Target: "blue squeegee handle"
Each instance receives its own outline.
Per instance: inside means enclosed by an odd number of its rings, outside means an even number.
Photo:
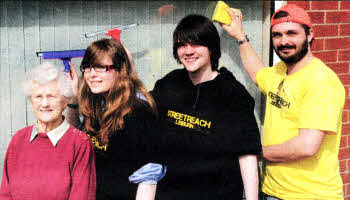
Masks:
[[[63,61],[64,67],[64,71],[65,73],[69,73],[70,71],[70,67],[69,62],[71,62],[71,58],[59,58]]]

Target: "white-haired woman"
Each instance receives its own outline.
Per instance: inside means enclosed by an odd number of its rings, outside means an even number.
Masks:
[[[95,199],[96,181],[94,154],[92,145],[87,135],[70,125],[65,119],[62,113],[67,106],[68,100],[73,94],[70,81],[57,67],[50,63],[45,63],[30,70],[26,75],[26,80],[23,84],[25,92],[31,104],[35,116],[37,120],[34,125],[26,127],[18,131],[13,137],[8,147],[5,158],[3,174],[0,191],[0,199],[37,200],[65,200],[72,199],[91,200]]]

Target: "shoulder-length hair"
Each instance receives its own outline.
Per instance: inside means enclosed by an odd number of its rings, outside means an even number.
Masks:
[[[124,127],[124,116],[131,112],[136,101],[146,104],[148,104],[152,112],[156,115],[156,107],[153,99],[147,91],[138,77],[126,51],[122,45],[122,44],[112,39],[102,39],[92,43],[86,50],[81,66],[94,66],[99,65],[101,61],[105,56],[109,56],[112,60],[115,71],[115,82],[111,89],[106,94],[94,94],[91,91],[83,74],[82,79],[79,98],[79,109],[85,120],[83,130],[89,133],[95,134],[102,144],[108,144],[110,135],[115,133]],[[147,103],[141,100],[137,97],[141,92],[147,100]]]

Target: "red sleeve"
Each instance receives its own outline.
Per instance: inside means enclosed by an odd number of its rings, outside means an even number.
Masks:
[[[10,159],[14,159],[13,152],[13,142],[12,139],[8,147],[5,157],[3,169],[3,174],[0,191],[0,199],[3,200],[12,200],[9,177],[9,168],[11,168],[12,167],[10,162],[9,161]]]
[[[85,140],[81,145],[77,152],[76,152],[74,164],[72,172],[72,185],[69,200],[95,200],[96,192],[96,179],[95,160],[95,156],[93,148],[90,140]]]

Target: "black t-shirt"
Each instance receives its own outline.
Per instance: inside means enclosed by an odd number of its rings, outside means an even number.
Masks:
[[[128,178],[131,174],[143,166],[148,163],[154,162],[153,156],[155,153],[155,146],[157,137],[159,134],[159,127],[155,116],[151,111],[147,103],[141,100],[137,100],[131,112],[124,117],[124,128],[110,135],[108,146],[102,145],[99,142],[93,134],[89,134],[95,147],[96,159],[96,165],[97,187],[96,199],[101,200],[118,199],[123,200],[130,199],[134,200],[136,196],[137,184],[129,183]]]
[[[239,83],[227,69],[221,68],[217,77],[213,80],[195,85],[191,82],[185,69],[175,70],[156,82],[154,89],[151,93],[156,102],[161,122],[160,160],[168,167],[167,174],[158,184],[156,198],[161,200],[184,199],[216,199],[238,199],[242,198],[243,187],[238,158],[239,156],[249,154],[260,154],[261,148],[259,133],[254,114],[254,101],[242,84]]]

